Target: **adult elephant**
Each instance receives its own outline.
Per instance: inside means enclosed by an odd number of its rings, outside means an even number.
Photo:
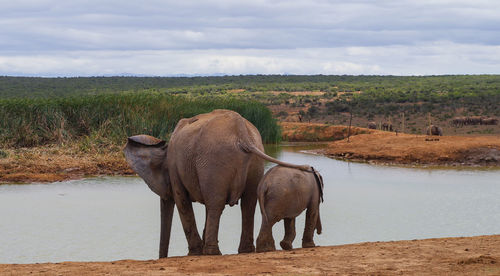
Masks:
[[[468,121],[470,125],[479,125],[481,124],[481,120],[482,120],[481,116],[470,116],[472,117],[468,117]]]
[[[393,131],[393,127],[392,123],[384,122],[382,125],[382,130],[387,131]]]
[[[443,135],[442,128],[438,126],[433,125],[429,125],[431,126],[427,127],[426,132],[427,135],[432,135],[441,136]]]
[[[456,127],[461,127],[465,125],[467,121],[467,118],[465,117],[454,117],[452,120],[452,124]]]
[[[168,251],[174,202],[177,208],[188,243],[189,255],[198,255],[203,254],[212,255],[221,254],[218,244],[218,232],[220,216],[226,204],[233,206],[241,199],[242,229],[238,253],[254,252],[255,248],[253,239],[254,217],[257,196],[256,191],[264,170],[264,159],[285,166],[308,170],[310,166],[299,166],[279,161],[265,154],[260,134],[256,127],[237,113],[229,110],[216,110],[210,113],[201,114],[194,117],[180,120],[171,136],[169,143],[146,135],[130,136],[124,150],[126,158],[133,170],[141,176],[152,191],[161,197],[161,229],[159,257],[168,257]],[[198,202],[204,204],[206,209],[206,219],[202,240],[198,232],[191,202]]]
[[[481,123],[483,125],[497,125],[498,123],[498,119],[489,117],[487,118],[482,118]]]

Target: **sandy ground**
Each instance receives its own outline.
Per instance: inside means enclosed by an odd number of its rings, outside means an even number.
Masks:
[[[196,256],[176,257],[158,260],[139,261],[125,260],[110,262],[74,262],[31,264],[0,264],[0,275],[267,275],[271,274],[276,275],[500,275],[500,235],[463,238],[451,238],[405,241],[365,243],[337,246],[330,246],[263,253],[215,256]]]

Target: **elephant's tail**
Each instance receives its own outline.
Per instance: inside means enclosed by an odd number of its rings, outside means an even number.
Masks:
[[[286,162],[281,161],[270,156],[269,156],[253,145],[247,145],[243,143],[239,143],[241,149],[245,151],[246,152],[252,153],[267,161],[286,167],[299,169],[305,171],[312,171],[311,166],[307,165],[298,165]]]
[[[318,215],[316,223],[316,230],[317,234],[321,234],[322,232],[322,225],[321,221],[319,207],[318,209]]]
[[[258,195],[259,208],[260,208],[263,219],[263,220],[267,222],[268,220],[267,215],[265,209],[265,195],[267,191],[267,185],[265,185],[265,182],[261,181],[261,183],[259,184],[257,193]]]
[[[245,122],[244,118],[240,116],[241,122],[237,124],[238,130],[238,145],[243,151],[248,153],[252,153],[267,161],[275,163],[282,166],[287,167],[299,169],[305,171],[312,171],[311,167],[307,165],[297,165],[281,161],[269,156],[263,152],[255,146],[256,141],[255,140],[249,131]]]

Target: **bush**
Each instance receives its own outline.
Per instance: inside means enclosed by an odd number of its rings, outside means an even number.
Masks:
[[[284,111],[280,111],[277,115],[279,117],[287,117],[289,115],[288,112]]]

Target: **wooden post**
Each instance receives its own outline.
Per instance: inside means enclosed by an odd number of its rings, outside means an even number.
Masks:
[[[429,111],[428,116],[428,126],[429,134],[433,134],[431,132],[431,114]],[[427,136],[427,132],[426,130],[426,134]]]
[[[402,133],[405,133],[405,114],[403,111],[402,116]]]
[[[350,111],[350,119],[349,124],[348,135],[347,142],[349,142],[350,138],[351,131],[352,115],[352,111]]]

